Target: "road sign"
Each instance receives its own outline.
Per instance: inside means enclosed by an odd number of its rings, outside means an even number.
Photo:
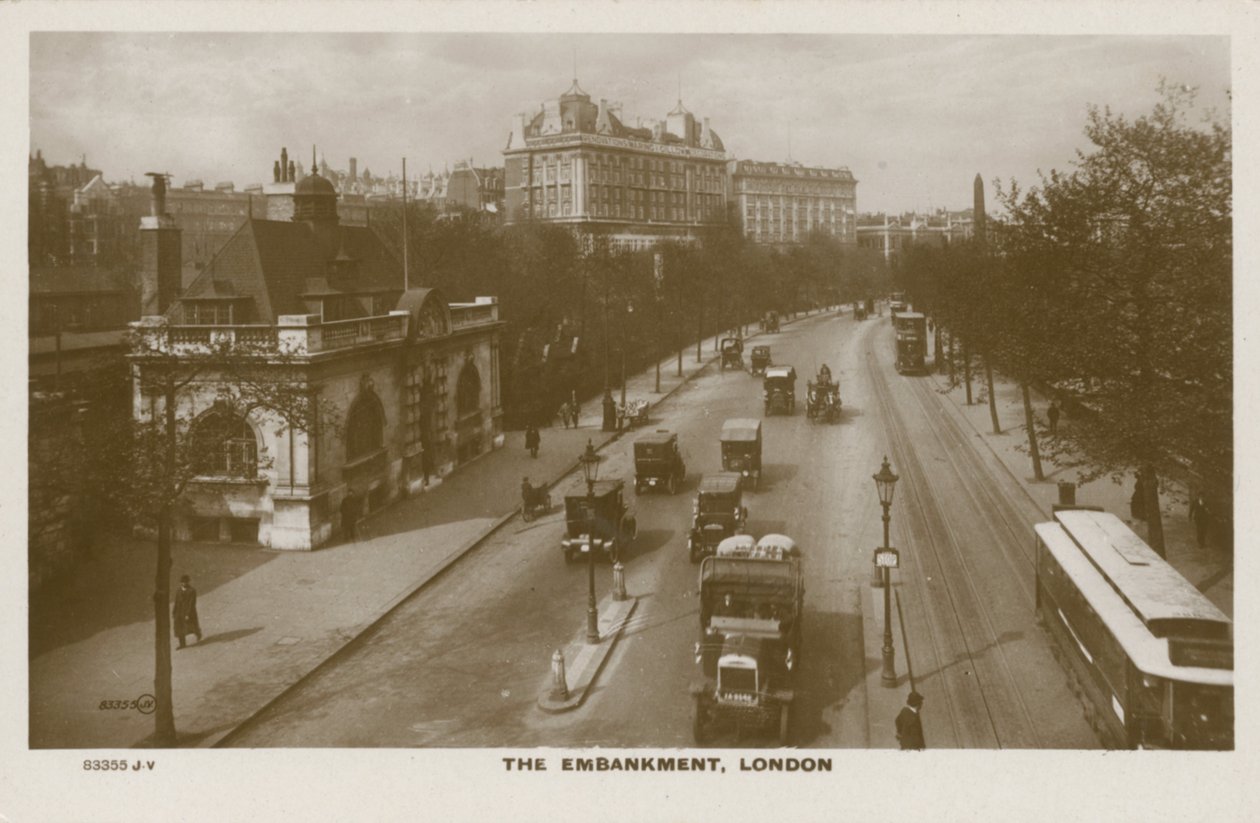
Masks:
[[[888,568],[892,569],[899,568],[899,552],[894,548],[888,548],[876,548],[874,552],[874,562],[876,567]]]

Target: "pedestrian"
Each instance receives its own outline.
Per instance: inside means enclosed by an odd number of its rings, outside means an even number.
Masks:
[[[902,708],[895,721],[896,736],[902,750],[925,750],[925,744],[920,713],[924,700],[922,694],[912,690],[907,699],[907,704]]]
[[[560,414],[564,428],[567,429],[570,427],[571,413],[571,406],[567,400],[560,405]]]
[[[185,637],[189,634],[195,635],[199,643],[202,639],[202,635],[196,605],[197,592],[192,586],[188,575],[182,575],[180,579],[180,587],[176,592],[173,607],[174,634],[179,640],[178,648],[185,648]]]
[[[1136,476],[1133,494],[1130,501],[1131,517],[1136,520],[1146,521],[1145,508],[1145,488],[1143,480],[1140,474]]]
[[[580,424],[580,412],[581,414],[580,406],[574,395],[574,397],[571,402],[571,415],[574,429],[578,428]]]
[[[1196,494],[1190,505],[1189,516],[1195,527],[1196,531],[1197,544],[1200,549],[1207,548],[1209,531],[1212,524],[1212,512],[1207,502],[1202,494]]]
[[[603,408],[603,421],[602,430],[606,432],[617,431],[617,405],[612,396],[610,390],[606,389],[602,402]]]
[[[347,542],[356,540],[356,528],[360,513],[360,505],[359,500],[353,492],[349,492],[343,500],[340,509],[343,537]]]
[[[540,445],[540,435],[536,426],[530,424],[527,428],[525,434],[525,448],[530,452],[531,456],[536,459]]]
[[[1060,416],[1060,409],[1056,400],[1052,400],[1047,412],[1049,423],[1049,430],[1051,434],[1057,434],[1057,426]]]

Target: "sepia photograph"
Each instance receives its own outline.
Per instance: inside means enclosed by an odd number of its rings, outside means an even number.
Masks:
[[[1154,20],[1129,3],[1081,26],[1082,4],[590,4],[366,3],[131,3],[0,8],[20,32],[6,35],[5,249],[28,277],[25,358],[14,340],[9,373],[25,368],[25,404],[12,391],[4,434],[28,459],[9,473],[5,749],[42,787],[0,776],[0,819],[575,819],[594,809],[614,820],[760,819],[776,810],[809,820],[895,812],[935,819],[1136,819],[1244,819],[1249,706],[1235,697],[1235,513],[1245,534],[1250,468],[1244,338],[1254,286],[1235,274],[1234,228],[1255,224],[1253,168],[1235,171],[1234,125],[1254,113],[1256,7],[1244,2],[1201,3]],[[234,787],[226,807],[179,789],[201,779]],[[1098,793],[1094,810],[1054,788],[1061,780]],[[253,807],[243,799],[276,781],[284,791]],[[72,785],[85,787],[73,807],[51,802]],[[1249,217],[1233,213],[1236,175]],[[26,200],[15,164],[27,149]]]

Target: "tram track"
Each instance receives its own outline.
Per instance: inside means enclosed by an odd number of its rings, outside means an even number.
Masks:
[[[873,351],[868,348],[866,362],[876,395],[885,410],[885,428],[893,452],[906,480],[912,533],[917,532],[923,549],[913,554],[926,560],[925,573],[934,565],[936,574],[912,575],[940,658],[942,634],[955,630],[961,655],[955,654],[951,663],[941,660],[942,682],[948,686],[951,717],[959,745],[975,744],[987,747],[1038,747],[1043,742],[1000,630],[1001,620],[994,612],[1021,607],[1009,602],[1008,577],[1017,577],[1028,598],[1032,598],[1026,570],[1018,571],[1003,548],[1020,535],[1009,522],[1005,504],[986,490],[991,480],[974,462],[971,445],[952,420],[943,420],[939,406],[929,408],[919,386],[909,388],[933,435],[940,442],[949,473],[927,472]],[[1008,571],[997,580],[982,567],[995,565],[993,549],[977,555],[962,537],[978,525],[1001,557],[998,563]],[[957,709],[971,704],[972,709],[964,713],[966,718],[984,717],[988,721],[976,730],[974,722],[961,722]],[[1002,523],[973,515],[998,506]],[[933,575],[940,583],[945,598],[928,583]],[[941,501],[959,497],[962,505],[943,506]],[[949,669],[963,665],[961,676]]]

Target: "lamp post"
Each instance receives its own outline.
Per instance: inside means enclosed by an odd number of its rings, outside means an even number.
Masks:
[[[627,301],[626,308],[626,315],[623,320],[622,329],[621,374],[621,406],[624,412],[626,405],[626,348],[628,344],[628,329],[629,319],[635,310],[632,302]]]
[[[887,687],[895,686],[897,681],[894,662],[893,636],[891,629],[890,582],[890,566],[880,563],[879,567],[882,572],[882,583],[884,591],[884,630],[883,635],[881,684]],[[894,560],[896,556],[889,543],[890,512],[895,486],[899,478],[892,470],[885,455],[880,471],[872,476],[876,484],[879,498],[883,511],[884,538],[883,548]]]
[[[593,543],[595,535],[591,533],[584,547],[588,557],[588,591],[587,632],[586,641],[591,644],[598,644],[600,640],[595,592],[594,557],[595,552]],[[588,438],[588,445],[579,459],[587,486],[587,516],[592,524],[595,522],[594,513],[594,491],[600,459],[591,442]]]

